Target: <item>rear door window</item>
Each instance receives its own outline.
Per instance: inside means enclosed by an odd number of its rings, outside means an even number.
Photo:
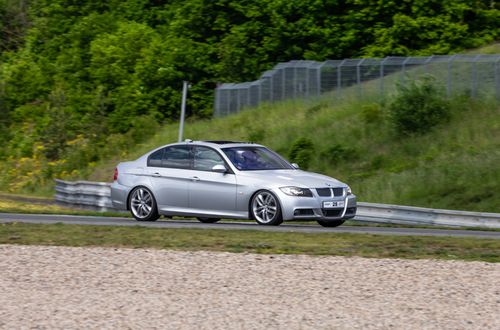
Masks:
[[[165,149],[166,148],[163,148],[154,152],[148,157],[147,166],[154,167],[162,167],[163,154]]]
[[[163,155],[162,167],[184,169],[191,169],[192,165],[192,155],[190,146],[178,145],[180,146],[173,146],[165,148]]]

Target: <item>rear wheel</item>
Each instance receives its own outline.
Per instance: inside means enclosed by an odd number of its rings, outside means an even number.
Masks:
[[[252,216],[258,224],[263,225],[278,225],[283,222],[282,217],[280,205],[276,196],[268,190],[263,190],[256,193],[252,199],[250,209]]]
[[[211,218],[201,217],[196,218],[201,222],[204,223],[215,223],[219,221],[221,219],[219,218]]]
[[[326,227],[336,227],[341,225],[346,221],[344,220],[335,220],[329,221],[319,220],[317,221],[321,226]]]
[[[150,190],[144,187],[136,187],[132,192],[130,196],[129,203],[129,208],[132,214],[137,221],[156,221],[159,217],[156,202],[152,193]]]

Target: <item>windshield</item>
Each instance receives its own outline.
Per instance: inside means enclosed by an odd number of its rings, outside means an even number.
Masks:
[[[261,170],[271,170],[290,169],[294,169],[288,162],[275,153],[264,147],[255,147],[246,146],[242,147],[237,147],[223,148],[222,150],[237,169],[242,171]]]

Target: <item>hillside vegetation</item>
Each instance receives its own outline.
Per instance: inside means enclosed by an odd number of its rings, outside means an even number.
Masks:
[[[430,132],[402,137],[395,135],[387,120],[388,105],[371,98],[335,100],[327,95],[322,99],[267,105],[226,119],[210,120],[213,89],[217,82],[252,80],[278,62],[299,59],[320,60],[364,56],[447,54],[491,43],[500,36],[500,9],[495,1],[438,1],[431,0],[362,2],[358,1],[294,1],[276,0],[234,1],[172,0],[165,2],[139,0],[107,1],[32,0],[28,1],[0,0],[0,189],[13,192],[51,194],[53,178],[108,180],[116,161],[133,158],[155,146],[175,141],[182,80],[192,81],[188,104],[189,118],[186,128],[186,137],[197,139],[220,138],[251,140],[266,144],[287,156],[299,157],[305,167],[335,176],[350,183],[363,200],[490,211],[497,210],[494,185],[498,181],[498,107],[490,101],[452,100],[451,117]],[[500,52],[494,44],[486,52]]]
[[[450,118],[425,132],[399,135],[389,120],[389,108],[370,99],[347,98],[340,101],[328,97],[315,101],[290,101],[279,104],[267,105],[222,119],[190,122],[185,125],[185,136],[194,139],[226,139],[255,141],[269,146],[290,159],[295,148],[305,156],[294,159],[303,167],[333,176],[350,184],[355,192],[362,201],[491,212],[500,212],[500,192],[498,188],[500,180],[500,106],[493,100],[471,100],[464,96],[459,96],[449,101]],[[114,167],[119,160],[134,159],[156,146],[176,141],[178,129],[177,123],[162,127],[152,139],[98,165],[88,177],[93,180],[110,180]]]

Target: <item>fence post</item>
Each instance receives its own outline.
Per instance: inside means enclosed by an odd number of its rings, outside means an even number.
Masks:
[[[431,55],[424,63],[425,67],[425,71],[427,75],[429,72],[428,64],[430,63],[430,62],[434,57],[434,55]]]
[[[402,69],[401,80],[404,84],[405,80],[406,67],[407,61],[408,63],[411,58],[412,57],[407,57],[402,63]]]
[[[285,82],[286,78],[285,72],[285,68],[280,68],[280,69],[282,73],[282,93],[281,100],[285,100],[286,92],[286,86]]]
[[[356,79],[358,87],[358,92],[360,96],[362,95],[361,78],[360,65],[361,67],[362,63],[367,59],[365,58],[362,59],[362,60],[357,63],[356,68]]]
[[[317,88],[318,90],[317,95],[320,96],[321,94],[322,89],[321,82],[321,71],[322,67],[326,64],[326,60],[325,62],[321,62],[323,63],[319,65],[317,69],[318,70],[317,75]]]
[[[380,66],[380,79],[381,95],[382,100],[384,97],[384,66],[385,62],[390,58],[388,57],[386,57],[381,61]]]
[[[338,64],[337,71],[337,91],[338,97],[340,97],[341,91],[341,86],[342,72],[341,74],[342,67],[346,59],[343,59],[339,65]]]
[[[471,85],[471,98],[475,98],[476,97],[477,83],[477,59],[481,57],[481,55],[477,55],[473,58],[472,62],[473,61]]]
[[[495,62],[495,83],[496,97],[496,101],[499,102],[500,100],[500,66],[499,64],[500,60],[500,56],[498,56],[496,61]]]
[[[297,90],[298,86],[297,81],[297,68],[294,63],[293,70],[292,86],[293,94],[293,99],[295,99],[297,95]]]
[[[310,64],[307,64],[306,66],[305,64],[303,70],[305,70],[305,75],[306,79],[305,83],[306,87],[305,88],[305,94],[308,98],[310,95]]]
[[[220,91],[217,83],[217,86],[215,90],[214,101],[214,106],[213,113],[214,117],[218,117],[219,110],[220,106]]]
[[[237,98],[237,112],[240,112],[241,106],[241,92],[240,88],[236,88]]]
[[[454,60],[456,57],[456,55],[454,55],[449,59],[448,63],[448,67],[447,84],[447,95],[448,99],[450,96],[451,98],[452,75],[451,77],[452,64]]]
[[[257,85],[258,87],[258,100],[257,105],[259,105],[262,101],[262,83],[263,83],[262,79],[259,79],[259,81]]]

